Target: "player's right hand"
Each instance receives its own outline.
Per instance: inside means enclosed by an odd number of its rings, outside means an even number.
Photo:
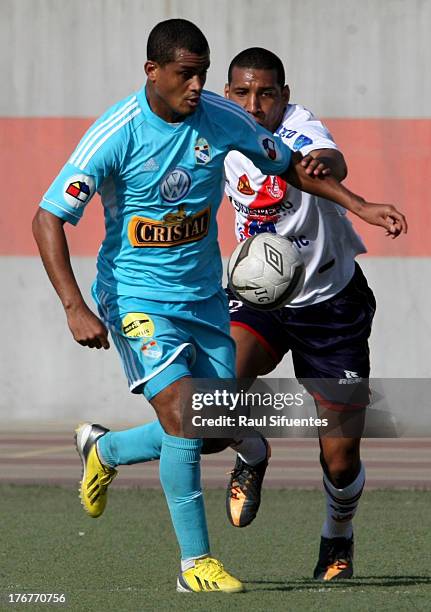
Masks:
[[[106,327],[100,319],[84,304],[76,308],[68,309],[66,313],[68,325],[75,340],[83,346],[100,349],[100,348],[109,349],[110,345],[108,339],[108,331]]]
[[[364,202],[361,206],[360,212],[358,212],[358,216],[365,221],[371,224],[380,226],[386,229],[386,235],[395,238],[402,233],[407,233],[407,222],[405,216],[392,205],[388,204],[383,204]]]

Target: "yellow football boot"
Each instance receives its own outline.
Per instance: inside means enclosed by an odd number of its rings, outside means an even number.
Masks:
[[[75,436],[76,448],[81,459],[82,465],[82,479],[80,482],[79,493],[82,505],[89,516],[96,518],[102,514],[106,506],[107,500],[107,488],[118,473],[115,469],[103,465],[98,457],[96,443],[99,438],[107,433],[109,430],[97,424],[83,423],[76,430]]]
[[[177,592],[216,592],[235,593],[244,591],[244,586],[240,581],[228,573],[224,568],[221,562],[211,557],[195,560],[195,566],[179,574],[177,581]]]

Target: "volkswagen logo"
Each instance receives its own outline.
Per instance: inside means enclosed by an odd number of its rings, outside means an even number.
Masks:
[[[173,203],[178,201],[184,198],[190,190],[191,182],[191,177],[183,168],[176,168],[169,172],[162,180],[160,186],[160,191],[162,198],[168,202]]]

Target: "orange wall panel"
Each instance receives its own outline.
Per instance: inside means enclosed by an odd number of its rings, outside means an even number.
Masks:
[[[354,220],[355,225],[365,240],[371,256],[431,256],[431,198],[427,184],[431,175],[431,119],[331,119],[325,121],[348,161],[349,173],[346,185],[371,201],[394,202],[408,216],[409,234],[394,241],[384,236],[383,230]],[[86,118],[1,118],[0,123],[0,164],[3,193],[0,221],[0,255],[35,255],[37,251],[31,232],[31,220],[43,194],[92,121]],[[73,255],[95,255],[103,235],[103,217],[99,200],[94,198],[77,228],[68,228],[70,248]],[[220,228],[219,234],[223,255],[229,254],[235,243],[232,212],[228,203],[224,202],[219,214]]]

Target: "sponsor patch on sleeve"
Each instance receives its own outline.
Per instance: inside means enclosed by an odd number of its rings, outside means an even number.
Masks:
[[[64,198],[66,203],[73,208],[78,209],[84,206],[91,198],[94,194],[95,190],[95,180],[90,176],[82,174],[77,174],[68,178],[64,185]]]
[[[313,140],[307,136],[306,135],[300,134],[295,140],[293,146],[293,150],[296,151],[300,150],[300,149],[313,143]]]

